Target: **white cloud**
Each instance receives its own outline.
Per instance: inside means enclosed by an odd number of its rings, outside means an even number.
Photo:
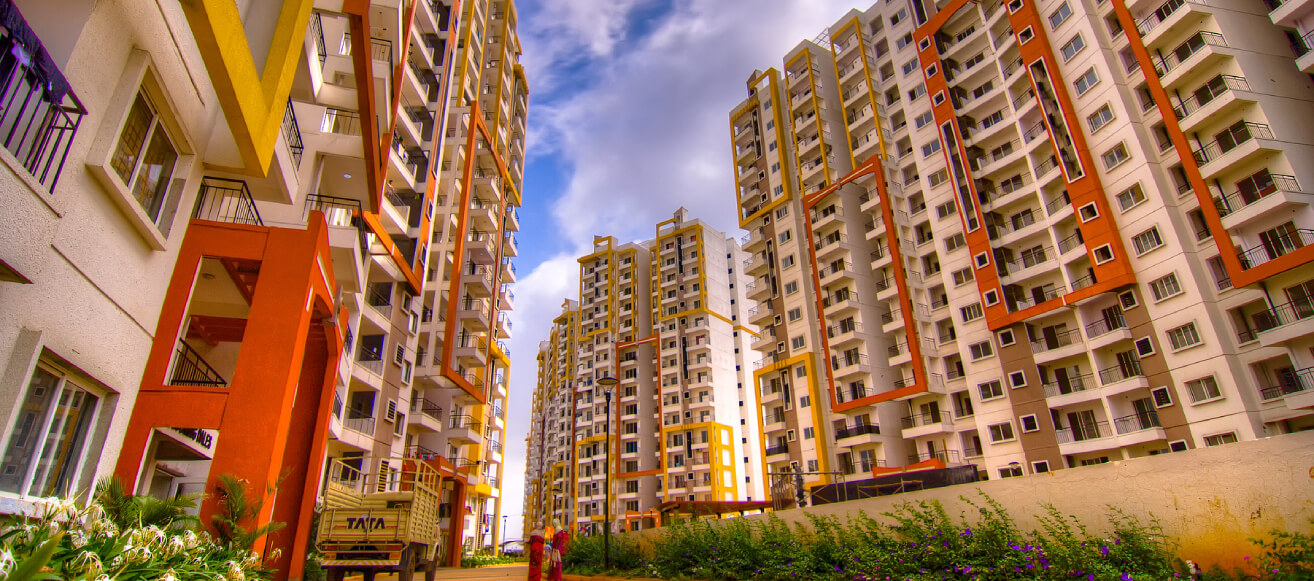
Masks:
[[[593,234],[613,235],[623,241],[652,237],[654,225],[681,206],[730,234],[736,231],[728,115],[731,108],[747,96],[746,81],[754,69],[780,68],[784,53],[804,39],[811,39],[854,5],[837,0],[677,0],[645,24],[646,35],[631,39],[633,14],[654,0],[541,0],[538,6],[522,6],[521,36],[531,91],[529,142],[531,156],[553,156],[566,173],[565,187],[559,192],[526,190],[526,196],[552,197],[552,234],[570,251],[543,262],[516,284],[511,404],[503,487],[503,514],[510,514],[509,539],[520,536],[518,517],[523,500],[524,444],[537,368],[535,355],[565,297],[575,298],[578,286],[578,257],[589,251]]]

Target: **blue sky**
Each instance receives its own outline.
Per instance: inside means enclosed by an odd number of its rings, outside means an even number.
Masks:
[[[737,236],[728,111],[746,96],[745,82],[755,69],[779,68],[784,54],[801,40],[813,38],[850,9],[870,5],[832,0],[519,0],[519,32],[530,90],[526,173],[523,191],[513,321],[511,392],[503,485],[503,513],[510,516],[507,539],[520,537],[526,435],[536,374],[535,352],[564,299],[577,294],[577,258],[588,252],[593,235],[612,235],[623,241],[652,238],[655,224],[682,206],[723,231]]]

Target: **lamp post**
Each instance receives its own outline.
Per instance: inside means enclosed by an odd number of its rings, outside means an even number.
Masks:
[[[609,541],[611,524],[610,501],[610,475],[611,469],[610,456],[610,426],[612,390],[620,381],[610,375],[597,379],[597,384],[603,388],[606,405],[606,415],[604,427],[605,464],[604,472],[604,566],[608,571],[610,567],[610,560]]]

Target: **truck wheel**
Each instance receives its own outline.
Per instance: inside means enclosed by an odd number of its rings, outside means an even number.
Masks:
[[[401,553],[398,569],[398,581],[412,581],[415,568],[415,561],[414,556],[415,554],[414,545],[408,545]]]
[[[425,581],[435,581],[436,577],[437,561],[437,555],[433,555],[435,556],[426,562],[424,567]]]

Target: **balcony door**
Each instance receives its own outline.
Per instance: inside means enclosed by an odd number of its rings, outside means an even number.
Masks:
[[[1068,422],[1072,431],[1074,441],[1081,441],[1096,438],[1100,436],[1094,412],[1091,409],[1067,414]]]

